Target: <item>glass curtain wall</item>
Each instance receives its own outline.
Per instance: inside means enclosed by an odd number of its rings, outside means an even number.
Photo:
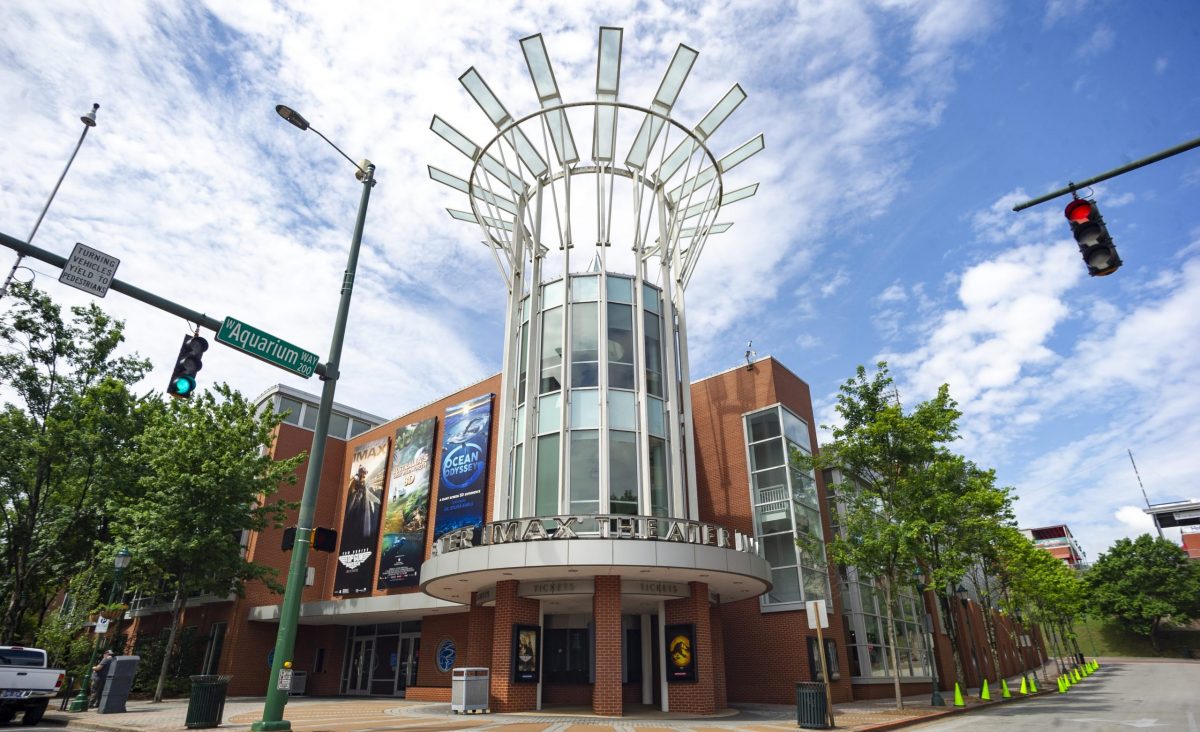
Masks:
[[[669,330],[664,322],[661,294],[657,288],[643,282],[640,304],[635,297],[633,278],[605,273],[586,273],[542,284],[538,318],[531,311],[531,297],[522,300],[516,386],[509,517],[585,514],[670,515],[669,454],[663,337]],[[537,380],[527,377],[531,367],[539,371]]]
[[[842,593],[847,642],[853,675],[858,678],[892,678],[891,659],[885,604],[885,592],[874,580],[862,580],[854,567],[838,566],[838,572]],[[896,655],[900,678],[930,679],[928,637],[924,629],[924,608],[913,587],[894,587],[893,621],[896,629]],[[839,519],[844,506],[832,493],[830,499],[834,508],[832,515],[832,528],[835,535],[844,532]],[[826,486],[848,483],[837,471],[825,471]]]
[[[750,472],[750,489],[756,535],[764,550],[764,555],[771,566],[773,589],[759,600],[764,607],[776,607],[827,598],[829,593],[822,525],[814,474],[799,467],[797,458],[811,453],[808,425],[780,404],[745,416],[745,426]]]

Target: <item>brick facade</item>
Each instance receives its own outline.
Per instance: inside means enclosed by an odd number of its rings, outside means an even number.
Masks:
[[[591,701],[593,710],[597,715],[612,716],[621,716],[623,712],[622,679],[622,641],[620,576],[596,576],[594,581],[593,614],[595,629],[595,651],[594,656],[595,674]]]

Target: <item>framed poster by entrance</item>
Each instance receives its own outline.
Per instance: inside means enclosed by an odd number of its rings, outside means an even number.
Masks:
[[[667,665],[666,663],[667,678],[668,682],[697,682],[695,636],[695,624],[673,624],[665,626],[664,641],[666,645]]]
[[[513,625],[512,652],[512,682],[534,683],[538,682],[540,675],[540,627],[535,625]]]

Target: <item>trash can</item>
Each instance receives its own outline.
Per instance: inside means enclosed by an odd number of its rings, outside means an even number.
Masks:
[[[453,713],[490,712],[489,699],[490,668],[454,668],[452,672],[452,690],[451,709]]]
[[[830,729],[829,725],[825,684],[820,682],[797,682],[796,686],[797,700],[797,722],[799,727],[807,729]]]
[[[185,722],[185,726],[190,729],[216,727],[220,725],[223,714],[227,685],[232,676],[226,675],[196,675],[190,677],[192,684]]]

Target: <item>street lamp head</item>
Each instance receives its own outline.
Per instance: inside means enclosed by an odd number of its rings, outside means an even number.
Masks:
[[[122,548],[116,554],[114,560],[114,565],[117,570],[123,570],[128,566],[131,560],[132,554],[128,549]]]
[[[277,113],[284,119],[296,127],[305,131],[309,129],[309,123],[304,117],[294,110],[284,104],[278,104],[276,108]]]
[[[373,167],[374,165],[370,160],[363,158],[357,165],[357,169],[355,175],[356,179],[361,182],[366,178],[366,171],[368,167]]]
[[[83,124],[88,127],[96,127],[96,112],[99,108],[100,104],[94,102],[92,110],[79,118]]]

